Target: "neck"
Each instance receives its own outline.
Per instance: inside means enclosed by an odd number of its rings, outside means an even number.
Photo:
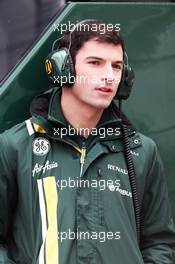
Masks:
[[[96,108],[85,103],[79,100],[70,93],[69,92],[69,88],[65,89],[62,89],[61,103],[61,107],[64,115],[67,120],[74,128],[79,129],[83,129],[81,130],[85,132],[80,134],[83,136],[87,138],[92,128],[95,128],[102,115],[103,111],[103,109]]]

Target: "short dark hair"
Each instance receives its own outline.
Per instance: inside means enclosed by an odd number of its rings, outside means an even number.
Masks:
[[[92,19],[88,19],[82,21],[75,25],[74,26],[72,30],[66,32],[59,42],[59,47],[65,47],[69,49],[70,47],[70,53],[72,57],[74,63],[75,65],[75,58],[79,50],[83,45],[83,44],[89,40],[94,39],[98,42],[101,43],[107,43],[117,45],[121,45],[123,52],[125,51],[124,43],[123,39],[119,31],[115,27],[110,24],[107,23],[100,20]],[[109,25],[110,25],[110,31],[109,29]]]

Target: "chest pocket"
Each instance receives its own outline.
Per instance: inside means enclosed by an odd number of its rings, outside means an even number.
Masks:
[[[131,138],[128,138],[129,148],[130,146],[130,151],[129,155],[125,153],[124,146],[122,140],[114,142],[115,141],[108,141],[103,143],[108,149],[109,153],[108,154],[104,160],[104,166],[102,167],[103,173],[101,170],[101,175],[104,175],[106,180],[113,180],[115,184],[109,182],[108,186],[111,191],[115,190],[122,194],[120,195],[125,195],[129,197],[132,197],[129,179],[127,164],[126,160],[137,158],[133,156],[139,156],[139,152],[137,150],[138,147],[141,146],[141,142],[139,136],[135,136]],[[133,163],[134,165],[134,160]]]
[[[115,141],[107,141],[102,144],[108,149],[108,153],[106,153],[98,159],[95,165],[98,184],[98,187],[93,189],[93,203],[96,197],[98,208],[97,206],[100,221],[102,225],[105,224],[105,218],[110,218],[108,217],[112,211],[115,217],[118,218],[117,211],[123,212],[123,217],[129,217],[134,223],[134,213],[132,192],[129,178],[128,171],[125,158],[124,151],[123,143],[119,141],[113,142]],[[137,149],[141,144],[140,139],[134,137],[130,142],[131,155],[139,156],[139,153]],[[95,173],[91,174],[95,176]]]

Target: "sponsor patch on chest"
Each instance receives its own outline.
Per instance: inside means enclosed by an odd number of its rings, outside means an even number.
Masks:
[[[125,169],[115,165],[109,164],[107,166],[108,171],[109,170],[111,170],[116,171],[123,174],[128,175],[128,171]]]
[[[50,143],[47,139],[40,137],[39,137],[33,141],[33,152],[35,155],[42,156],[46,155],[49,152],[50,148]]]
[[[54,162],[50,162],[48,159],[45,163],[45,164],[42,165],[38,163],[36,163],[32,171],[32,175],[34,178],[35,174],[40,173],[40,172],[44,174],[45,172],[58,167],[59,166],[58,163],[53,161]]]

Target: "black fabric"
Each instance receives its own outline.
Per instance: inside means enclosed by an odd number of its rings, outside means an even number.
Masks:
[[[52,93],[45,93],[43,94],[42,94],[38,96],[33,100],[31,105],[30,110],[31,115],[36,115],[41,116],[47,119],[48,115],[49,103]]]

